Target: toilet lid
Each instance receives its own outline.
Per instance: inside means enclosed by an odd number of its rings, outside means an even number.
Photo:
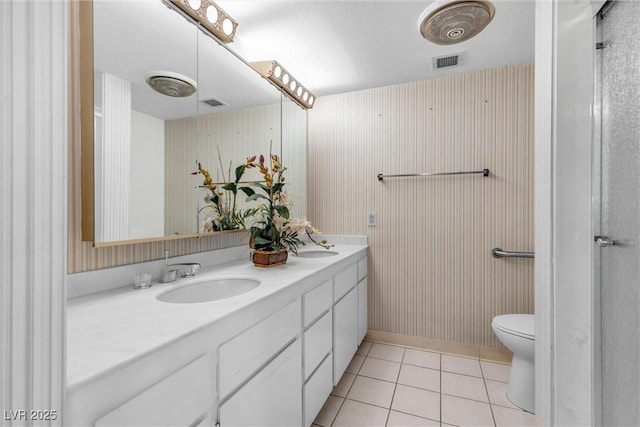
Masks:
[[[507,333],[534,340],[535,336],[535,317],[531,314],[510,314],[508,315],[500,315],[493,318],[493,325]]]

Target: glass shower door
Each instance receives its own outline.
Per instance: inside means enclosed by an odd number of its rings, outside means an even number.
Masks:
[[[594,227],[598,235],[594,237],[596,263],[595,282],[600,291],[600,323],[602,422],[605,426],[626,425],[640,426],[640,161],[640,2],[623,0],[609,3],[604,7],[597,21],[597,32],[601,41],[596,54],[596,143],[594,171],[601,174],[594,184],[595,217],[598,221]]]

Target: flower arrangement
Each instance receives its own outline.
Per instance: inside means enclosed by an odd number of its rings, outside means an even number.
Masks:
[[[199,163],[198,168],[192,175],[202,175],[204,179],[201,188],[206,188],[212,192],[203,199],[209,204],[200,209],[199,213],[208,208],[202,231],[207,232],[248,228],[251,238],[251,246],[258,251],[272,251],[278,253],[285,249],[297,254],[298,246],[307,244],[299,237],[304,236],[314,243],[327,249],[331,247],[326,240],[316,241],[312,235],[321,233],[305,218],[290,218],[290,209],[292,205],[287,194],[284,190],[286,167],[282,166],[278,155],[270,154],[270,161],[268,166],[263,155],[250,157],[241,165],[235,168],[233,182],[231,178],[231,165],[226,182],[218,184],[214,182],[208,170]],[[252,182],[243,186],[241,180],[247,169],[257,168],[263,179],[261,182]],[[244,210],[236,208],[237,195],[241,190],[246,196],[246,202],[258,202],[257,206]]]
[[[253,214],[252,210],[236,210],[236,202],[238,191],[243,191],[247,195],[252,193],[250,187],[240,186],[240,181],[246,169],[245,165],[238,166],[235,170],[235,177],[233,181],[229,180],[219,186],[213,181],[208,170],[204,168],[198,162],[198,171],[192,173],[192,175],[202,174],[204,178],[203,183],[201,187],[207,188],[212,192],[203,199],[209,204],[199,209],[199,214],[208,209],[202,229],[203,232],[230,230],[245,228],[245,220]],[[229,179],[231,176],[231,170],[229,170]]]
[[[259,191],[246,191],[248,201],[259,199],[265,201],[255,208],[253,223],[249,229],[254,248],[258,250],[279,252],[283,249],[287,249],[296,254],[299,245],[306,245],[299,237],[303,231],[310,240],[327,249],[333,245],[328,245],[326,239],[319,242],[312,238],[311,234],[320,232],[306,219],[290,219],[290,204],[288,196],[284,190],[285,182],[284,174],[286,167],[282,166],[278,156],[270,153],[270,165],[266,166],[264,155],[248,157],[245,163],[246,168],[253,168],[257,167],[265,182],[256,182],[251,184]]]

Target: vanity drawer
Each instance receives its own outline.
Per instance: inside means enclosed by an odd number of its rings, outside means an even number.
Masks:
[[[338,301],[341,298],[345,295],[353,288],[357,285],[358,279],[358,264],[354,264],[345,270],[337,274],[334,278],[334,302]]]
[[[287,345],[297,334],[300,330],[301,308],[299,299],[269,317],[263,320],[221,346],[219,350],[219,383],[220,399],[224,399],[236,387],[256,371],[281,349]]]
[[[367,262],[367,257],[363,257],[358,263],[358,281],[360,281],[367,276],[367,267],[368,269]]]
[[[302,386],[301,365],[301,350],[300,339],[297,339],[279,354],[226,401],[219,408],[219,422],[221,427],[242,426],[298,426],[302,420],[303,400],[301,393]]]
[[[304,314],[304,325],[305,327],[315,320],[324,312],[330,308],[332,304],[332,281],[331,279],[307,293],[303,296]]]
[[[324,316],[304,333],[304,351],[305,373],[304,378],[307,379],[326,355],[331,352],[332,344],[332,312],[327,312]]]
[[[317,370],[304,386],[304,426],[310,426],[319,412],[333,388],[332,377],[332,370],[331,363],[332,357],[328,355]]]
[[[155,426],[196,425],[207,417],[208,402],[210,394],[208,387],[209,369],[206,356],[202,356],[144,391],[99,419],[95,421],[95,426]]]

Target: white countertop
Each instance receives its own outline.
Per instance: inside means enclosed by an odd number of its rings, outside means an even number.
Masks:
[[[365,256],[367,245],[359,244],[336,244],[331,250],[339,253],[335,256],[318,258],[299,258],[290,254],[287,264],[272,268],[257,268],[248,260],[235,261],[203,269],[193,278],[181,279],[165,285],[154,280],[152,288],[135,291],[131,286],[69,300],[67,307],[67,388],[71,389],[82,386],[162,347],[205,327],[209,327],[232,314],[240,314],[275,295],[290,297],[291,301],[308,291],[308,287],[313,285],[311,278],[325,269],[338,271],[352,261]],[[260,286],[244,294],[217,301],[188,304],[167,303],[156,300],[156,296],[170,289],[187,284],[215,278],[252,278],[261,281]],[[324,249],[307,246],[300,251]]]

